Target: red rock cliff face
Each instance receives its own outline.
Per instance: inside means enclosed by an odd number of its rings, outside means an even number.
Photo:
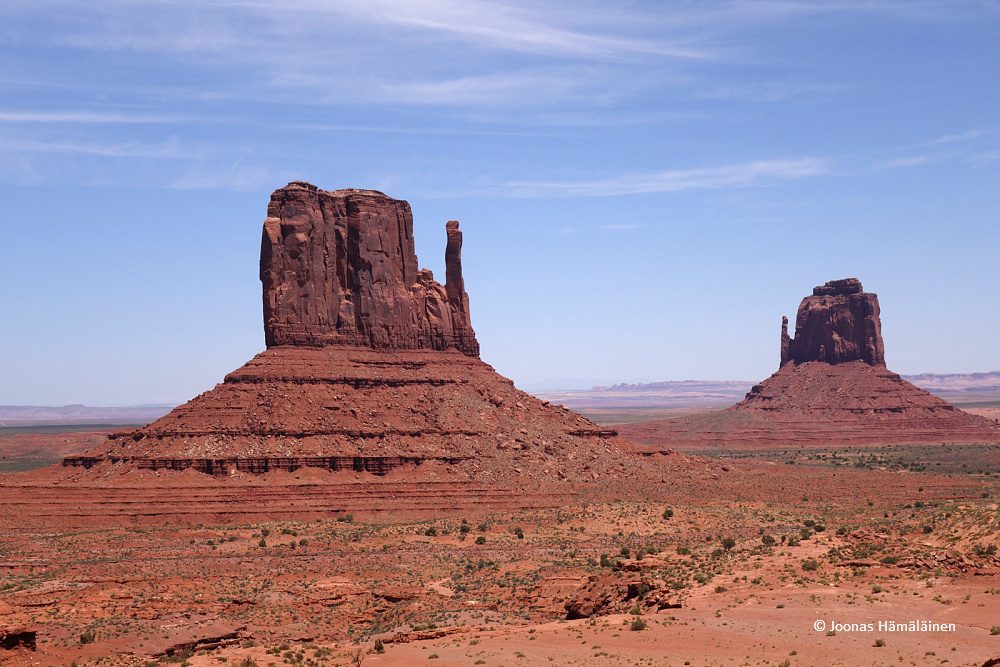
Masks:
[[[260,267],[263,295],[265,340],[268,347],[287,345],[317,347],[332,345],[364,346],[379,349],[455,349],[476,358],[480,349],[471,325],[461,266],[462,236],[456,221],[447,222],[446,287],[436,282],[429,270],[418,270],[412,231],[412,214],[408,203],[376,191],[349,189],[327,192],[307,183],[294,182],[272,194],[263,231]]]
[[[798,309],[794,339],[787,336],[787,320],[783,317],[781,353],[781,365],[791,362],[798,364],[814,361],[836,364],[860,360],[872,365],[885,366],[884,349],[881,333],[879,302],[876,294],[863,292],[861,283],[856,277],[828,282],[813,289],[813,295],[803,298]]]

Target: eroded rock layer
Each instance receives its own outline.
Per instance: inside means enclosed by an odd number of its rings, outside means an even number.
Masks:
[[[225,381],[144,428],[114,433],[98,448],[64,460],[64,467],[85,470],[90,477],[116,474],[124,469],[192,470],[213,475],[262,474],[275,470],[293,471],[304,467],[324,470],[366,472],[380,477],[396,469],[415,468],[432,462],[461,479],[481,481],[524,479],[595,481],[603,476],[627,474],[641,464],[634,448],[611,429],[603,428],[562,407],[548,404],[518,390],[483,361],[455,352],[410,350],[378,351],[367,348],[332,346],[321,348],[281,346],[268,349],[226,377]]]

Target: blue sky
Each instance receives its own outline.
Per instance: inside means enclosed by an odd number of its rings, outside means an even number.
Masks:
[[[291,180],[307,180],[325,189],[371,187],[412,203],[420,264],[443,276],[444,222],[458,218],[465,233],[464,266],[482,358],[521,386],[691,379],[761,379],[777,368],[779,321],[819,282],[857,275],[881,300],[888,366],[899,372],[967,372],[1000,369],[1000,3],[993,1],[484,2],[477,0],[96,0],[5,0],[0,9],[0,260],[5,306],[0,325],[0,404],[121,405],[183,401],[212,386],[263,347],[257,266],[261,225],[270,192]]]

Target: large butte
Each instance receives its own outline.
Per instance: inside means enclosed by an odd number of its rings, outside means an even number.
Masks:
[[[232,490],[227,500],[214,491],[181,513],[211,511],[216,518],[259,512],[267,516],[308,515],[308,509],[268,511],[265,493],[253,492],[253,507],[232,507],[246,498],[232,489],[280,485],[315,485],[310,507],[370,508],[461,507],[476,503],[495,508],[560,504],[568,494],[610,493],[610,485],[648,473],[648,464],[664,459],[683,466],[671,452],[654,447],[640,450],[617,435],[560,406],[550,405],[520,391],[480,359],[461,266],[462,234],[456,221],[446,223],[446,284],[437,283],[430,271],[417,269],[410,205],[372,190],[323,191],[308,183],[294,182],[272,194],[263,230],[260,267],[266,349],[219,384],[146,427],[112,434],[102,445],[35,475],[36,481],[54,477],[62,484],[105,487],[116,498],[130,488],[162,489],[173,503],[189,497],[169,491],[175,487],[207,486]],[[149,491],[141,502],[152,503],[157,494]],[[139,511],[122,505],[120,513]]]

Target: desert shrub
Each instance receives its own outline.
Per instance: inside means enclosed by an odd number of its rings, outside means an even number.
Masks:
[[[726,550],[730,550],[736,546],[736,540],[732,538],[725,538],[721,541],[722,547]]]
[[[303,538],[299,540],[299,546],[303,546],[304,547],[308,545],[308,540],[304,538]]]
[[[915,508],[921,508],[925,507],[925,503],[922,501],[917,501],[913,504]]]
[[[885,647],[886,643],[885,643],[884,639],[876,639],[873,645],[875,647]]]
[[[872,586],[872,593],[874,594],[881,593],[883,590],[881,586],[879,585],[876,585]]]
[[[485,532],[489,529],[489,525],[486,523],[482,523],[478,524],[477,529],[481,532]]]
[[[374,645],[374,650],[379,654],[385,654],[385,648],[383,643],[381,639],[376,639]]]
[[[675,552],[679,555],[688,555],[691,553],[689,548],[685,546],[678,546]]]
[[[267,546],[266,539],[262,537],[258,542],[258,546],[263,548]]]
[[[639,631],[644,630],[647,626],[646,621],[640,617],[636,617],[638,618],[633,619],[630,625],[630,631]]]
[[[846,527],[842,526],[837,528],[836,533],[838,536],[842,536],[847,534],[848,533],[848,529]]]
[[[298,535],[296,531],[292,529],[286,527],[281,530],[281,534],[285,535],[289,535],[296,536]]]
[[[898,563],[901,557],[898,556],[887,556],[880,559],[881,563],[889,565],[894,565]]]
[[[813,529],[817,532],[822,532],[826,530],[826,526],[822,524],[816,524]]]
[[[787,545],[790,547],[796,547],[800,545],[800,541],[798,538],[794,537],[790,537],[789,539],[788,537]]]
[[[612,567],[614,564],[607,554],[602,554],[600,558],[600,567]]]
[[[248,656],[238,662],[234,663],[236,667],[258,667],[257,662],[251,657]]]
[[[432,526],[427,528],[423,533],[427,536],[437,536],[438,534],[436,527]]]
[[[803,521],[804,526],[811,528],[815,526],[816,525],[816,521],[811,519],[807,519]]]
[[[270,534],[270,530],[268,528],[264,528],[262,529],[261,530],[261,535],[266,538]]]
[[[628,557],[630,554],[630,548],[627,546],[622,546],[620,550],[620,555],[624,557]]]
[[[928,534],[932,532],[934,528],[930,525],[926,525],[924,526],[923,526],[922,530],[924,534]]]
[[[340,516],[336,519],[338,522],[351,523],[353,522],[353,514],[345,514]]]
[[[982,545],[978,544],[974,546],[974,553],[979,556],[994,555],[997,551],[996,545],[990,545],[985,547]]]
[[[478,545],[482,545],[486,544],[486,538],[483,536],[478,536],[476,539],[475,543]]]
[[[812,531],[809,529],[804,527],[799,530],[799,535],[801,540],[808,540],[812,535]]]
[[[93,629],[89,629],[79,635],[79,643],[82,645],[93,643],[96,639],[96,633]]]
[[[470,532],[471,531],[471,527],[468,523],[463,523],[460,527],[460,531],[462,534],[466,534]]]
[[[664,520],[669,519],[674,516],[674,512],[673,510],[668,508],[663,511],[662,517]]]
[[[815,571],[819,569],[819,564],[817,560],[810,558],[802,561],[801,566],[802,570],[807,571]]]
[[[522,528],[518,526],[519,527],[515,527],[512,531],[518,538],[519,539],[524,539],[524,535],[523,530]]]
[[[776,544],[776,540],[771,534],[766,534],[761,537],[761,541],[763,545],[767,547],[771,547]]]
[[[992,626],[990,630],[990,635],[997,636],[995,635],[1000,635],[1000,626]]]
[[[727,591],[728,589],[723,586],[719,585],[714,588],[715,593],[723,593]]]

